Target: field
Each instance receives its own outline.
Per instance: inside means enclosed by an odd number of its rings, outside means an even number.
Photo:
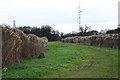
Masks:
[[[76,44],[69,43],[55,42],[49,42],[48,48],[49,48],[45,55],[46,55],[46,58],[41,59],[37,58],[39,56],[37,55],[29,59],[25,59],[20,61],[20,63],[18,63],[3,70],[3,78],[118,78],[118,50],[116,49],[107,48],[91,46]]]

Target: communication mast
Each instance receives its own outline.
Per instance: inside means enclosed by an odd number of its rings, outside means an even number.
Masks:
[[[16,28],[15,20],[13,20],[13,28]]]
[[[80,8],[80,0],[78,2],[78,24],[79,30],[80,32],[81,22],[81,12],[82,12]]]

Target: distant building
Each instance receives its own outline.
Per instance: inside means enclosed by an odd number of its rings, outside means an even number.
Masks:
[[[120,28],[120,24],[118,24],[118,28]]]
[[[77,34],[77,32],[76,31],[72,31],[72,34]]]
[[[15,20],[13,20],[13,28],[16,28]]]

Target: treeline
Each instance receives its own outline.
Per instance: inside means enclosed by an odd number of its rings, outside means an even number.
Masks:
[[[120,26],[119,28],[111,30],[109,30],[105,33],[108,34],[119,33],[120,33]]]
[[[84,32],[72,33],[64,34],[64,37],[68,37],[77,36],[86,36],[95,35],[99,34],[99,32],[95,30],[91,30],[93,31]]]
[[[62,32],[63,33],[59,33],[59,31],[54,30],[51,26],[47,25],[43,25],[41,28],[33,27],[33,28],[29,26],[19,27],[19,29],[21,29],[24,33],[29,34],[33,34],[39,37],[47,37],[49,41],[58,41],[62,39],[67,37],[80,36],[88,36],[102,34],[113,34],[120,33],[120,28],[115,29],[111,30],[107,30],[106,32],[106,30],[102,30],[99,32],[96,30],[90,30],[90,28],[89,27],[85,25],[85,28],[80,27],[80,32],[69,33],[65,34]]]
[[[22,26],[18,28],[21,29],[24,33],[29,34],[33,34],[39,37],[47,37],[49,41],[56,41],[60,40],[59,31],[54,30],[51,26],[47,25],[42,26],[41,28],[33,27],[33,28],[29,26],[25,26],[23,28]]]
[[[95,30],[89,31],[82,31],[77,33],[73,33],[63,34],[62,32],[62,36],[63,38],[77,36],[88,36],[102,34],[116,34],[120,33],[120,28],[116,28],[118,29],[109,30],[105,31],[106,30],[102,30],[99,32]],[[83,30],[83,29],[82,28],[82,30]],[[63,37],[63,35],[64,35],[64,36]]]

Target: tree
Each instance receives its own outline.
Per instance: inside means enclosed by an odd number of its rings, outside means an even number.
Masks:
[[[41,28],[41,32],[40,32],[43,37],[47,37],[50,42],[51,40],[52,34],[51,36],[52,27],[48,25],[43,25]]]
[[[62,31],[60,35],[61,39],[65,38],[64,33]]]
[[[22,29],[24,33],[29,34],[30,34],[31,28],[30,26],[25,26],[22,28],[23,27],[19,27],[19,29]]]
[[[82,27],[82,26],[78,29],[80,29],[80,33],[86,33],[89,29],[90,31],[90,27],[88,27],[85,23],[85,28]]]
[[[85,23],[85,26],[84,33],[88,31],[89,29],[90,31],[90,27],[88,27]]]
[[[117,29],[111,30],[109,30],[105,33],[108,34],[120,33],[120,28],[118,27]]]
[[[90,31],[87,33],[90,35],[97,35],[98,33],[98,31],[94,30]]]
[[[83,34],[84,30],[83,27],[81,27],[79,28],[80,32],[82,32]]]
[[[51,41],[56,41],[60,40],[59,31],[57,30],[52,30],[52,34]]]
[[[55,41],[60,40],[59,33],[59,31],[55,31],[51,26],[47,25],[44,25],[40,28],[35,27],[31,28],[30,26],[19,27],[19,29],[21,29],[24,33],[29,34],[33,34],[39,37],[47,37],[49,41]]]

